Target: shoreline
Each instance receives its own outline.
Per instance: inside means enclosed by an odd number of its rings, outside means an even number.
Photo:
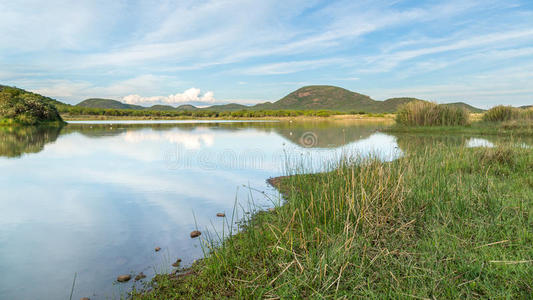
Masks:
[[[73,116],[66,114],[61,116],[66,121],[110,121],[119,120],[124,121],[147,120],[244,120],[242,121],[251,120],[268,120],[291,121],[335,121],[339,120],[376,121],[394,121],[394,114],[386,114],[382,116],[366,115],[352,115],[348,114],[336,115],[332,115],[323,117],[315,116],[301,116],[279,117],[188,117],[162,117],[152,116],[148,117],[144,116],[143,117],[123,116],[105,116],[83,115],[77,115]]]
[[[280,206],[254,214],[247,222],[243,230],[229,237],[217,247],[211,248],[209,255],[188,267],[171,274],[158,274],[147,283],[145,290],[133,290],[130,295],[135,299],[188,298],[240,298],[345,297],[349,295],[361,297],[410,295],[425,298],[434,295],[438,298],[483,295],[488,298],[496,296],[519,297],[533,291],[524,283],[533,277],[528,271],[532,262],[528,256],[528,240],[533,237],[525,232],[521,224],[528,226],[527,212],[517,215],[521,221],[508,218],[498,221],[506,223],[504,229],[480,230],[489,225],[494,215],[510,214],[521,198],[533,195],[533,186],[520,190],[515,188],[533,180],[533,176],[526,171],[533,166],[533,153],[527,149],[505,147],[472,149],[451,147],[416,152],[392,162],[374,162],[357,166],[342,164],[332,172],[273,177],[266,181],[279,191],[285,200]],[[426,197],[425,193],[436,186],[458,184],[458,188],[433,190],[434,197]],[[513,240],[514,247],[486,246],[501,240]],[[501,273],[499,261],[510,261],[506,268],[512,268],[511,272]],[[411,272],[416,272],[428,279],[411,281]],[[458,272],[472,267],[474,274],[466,276]],[[360,190],[364,190],[369,202],[359,199]],[[315,266],[326,268],[318,278]],[[353,212],[347,204],[356,202],[358,208]],[[359,213],[368,216],[359,225]],[[463,222],[452,222],[456,213]],[[353,194],[349,200],[338,195]],[[476,201],[482,192],[484,200],[480,203]],[[436,280],[440,283],[437,288],[431,288]],[[457,174],[461,175],[461,182],[454,179]],[[475,213],[481,208],[486,213]],[[510,174],[501,178],[501,172]],[[356,186],[352,187],[345,182],[351,182]]]

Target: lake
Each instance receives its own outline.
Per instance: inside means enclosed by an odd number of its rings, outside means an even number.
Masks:
[[[266,183],[266,179],[297,170],[316,172],[324,170],[325,161],[334,162],[344,155],[372,156],[387,161],[399,157],[411,146],[421,147],[440,143],[470,147],[490,147],[509,138],[456,135],[393,135],[380,132],[388,123],[347,121],[299,122],[244,121],[140,121],[73,122],[63,128],[22,128],[0,129],[0,191],[0,299],[68,299],[74,282],[73,300],[84,296],[93,299],[118,298],[138,283],[117,284],[117,275],[145,273],[150,278],[156,272],[170,272],[174,261],[179,257],[185,267],[203,256],[202,238],[219,235],[236,209],[235,222],[251,211],[268,208],[280,203],[280,195]],[[189,235],[195,228],[203,232],[201,238],[191,239]],[[218,212],[226,212],[227,219],[216,217]],[[531,140],[521,141],[526,147],[532,146]],[[154,247],[161,247],[161,251],[155,252]]]

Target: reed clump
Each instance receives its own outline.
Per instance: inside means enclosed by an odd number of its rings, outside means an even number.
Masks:
[[[494,122],[517,121],[533,121],[533,108],[526,109],[511,107],[513,106],[506,106],[500,105],[492,108],[487,111],[483,116],[483,121]]]
[[[277,179],[275,185],[284,193],[286,202],[271,212],[259,213],[249,220],[244,230],[224,241],[206,241],[212,250],[205,259],[191,267],[192,276],[176,277],[161,275],[155,278],[149,292],[133,294],[134,299],[200,298],[295,299],[408,298],[450,299],[465,298],[528,298],[533,292],[533,246],[533,152],[528,148],[510,146],[472,149],[454,146],[435,145],[434,147],[415,150],[392,162],[374,160],[345,159],[334,166],[325,166],[332,171],[316,174],[297,174]]]
[[[401,106],[398,110],[396,116],[396,122],[401,125],[408,126],[463,126],[468,124],[469,120],[469,114],[466,109],[449,105],[436,104],[431,102],[423,101],[412,101]]]

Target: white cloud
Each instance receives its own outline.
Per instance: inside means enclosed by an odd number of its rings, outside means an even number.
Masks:
[[[212,103],[216,101],[214,97],[214,93],[210,90],[202,95],[200,89],[195,88],[191,88],[181,93],[179,93],[167,96],[159,96],[143,97],[139,95],[135,94],[130,95],[126,96],[122,99],[125,103],[132,104],[144,104],[155,103],[174,104],[189,103],[193,102]]]

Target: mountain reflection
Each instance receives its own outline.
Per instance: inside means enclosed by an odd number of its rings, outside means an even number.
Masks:
[[[210,123],[138,124],[70,124],[62,131],[62,135],[76,132],[88,137],[96,138],[100,137],[118,135],[128,132],[128,138],[144,138],[149,139],[154,137],[150,135],[132,133],[140,130],[149,129],[155,132],[169,131],[176,130],[184,133],[199,134],[205,135],[206,131],[215,130],[222,130],[232,132],[253,129],[260,132],[277,133],[294,145],[307,148],[337,148],[353,142],[367,138],[378,130],[386,125],[381,123],[341,122],[333,122],[323,121],[311,122],[308,121],[304,122],[234,122],[220,123],[216,122]],[[171,140],[175,135],[169,134],[159,136],[159,138],[167,136]]]

